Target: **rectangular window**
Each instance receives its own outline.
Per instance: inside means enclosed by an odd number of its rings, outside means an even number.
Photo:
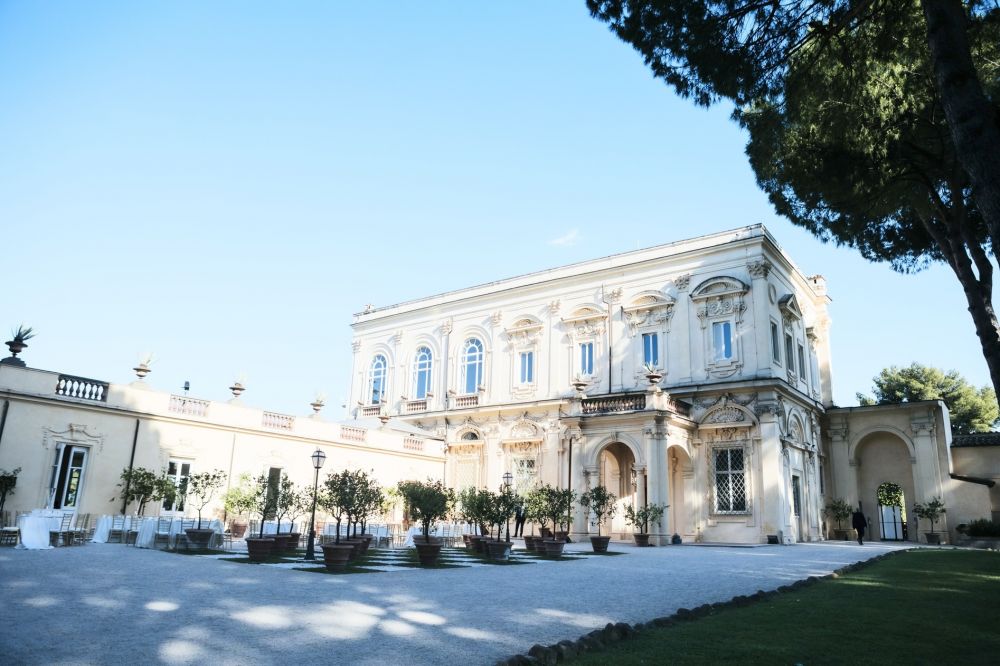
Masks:
[[[715,487],[714,508],[715,513],[747,513],[746,485],[743,448],[721,448],[713,450],[714,483]]]
[[[513,483],[515,492],[522,497],[535,488],[537,479],[536,460],[533,458],[526,458],[520,457],[513,460],[514,466],[514,481]]]
[[[800,476],[792,476],[793,511],[795,516],[801,516],[801,491]]]
[[[780,335],[778,325],[778,324],[772,321],[770,325],[772,353],[774,362],[780,365],[781,363]]]
[[[790,372],[794,372],[795,368],[793,353],[793,340],[790,333],[785,333],[785,358],[787,367]]]
[[[798,372],[800,377],[805,380],[806,376],[805,371],[805,367],[804,347],[800,343],[797,347],[798,357],[798,365],[799,363]]]
[[[164,500],[162,507],[164,511],[173,512],[184,512],[184,507],[183,494],[181,493],[182,487],[186,485],[187,479],[191,472],[191,463],[174,460],[170,460],[168,464],[167,475],[174,483],[179,492],[174,500]]]
[[[659,367],[658,348],[658,333],[642,333],[643,351],[643,356],[644,364],[654,367]]]
[[[588,376],[593,375],[594,345],[593,341],[579,344],[580,352],[580,364],[579,371],[581,375]]]
[[[732,343],[732,323],[728,321],[724,322],[716,322],[712,324],[714,360],[717,362],[730,360],[733,358]]]
[[[519,383],[524,384],[530,384],[534,382],[533,365],[533,351],[520,352],[520,368]]]

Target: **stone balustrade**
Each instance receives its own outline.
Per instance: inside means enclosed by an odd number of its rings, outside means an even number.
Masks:
[[[59,374],[55,390],[55,394],[60,396],[69,397],[98,402],[106,402],[109,384],[110,383],[76,376]]]

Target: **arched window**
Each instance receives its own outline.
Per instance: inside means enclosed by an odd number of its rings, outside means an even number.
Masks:
[[[465,394],[473,394],[477,392],[479,386],[482,382],[483,376],[483,364],[484,350],[483,343],[479,340],[475,338],[470,338],[465,343],[463,357],[463,385]]]
[[[380,404],[384,398],[386,385],[386,377],[388,365],[386,357],[381,354],[374,356],[369,372],[368,389],[369,404],[374,405]]]
[[[425,399],[431,387],[432,373],[432,355],[431,351],[428,347],[424,346],[417,349],[415,357],[414,370],[414,398],[418,400]]]

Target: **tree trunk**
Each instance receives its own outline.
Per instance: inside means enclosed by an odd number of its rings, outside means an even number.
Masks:
[[[1000,323],[997,318],[996,313],[988,293],[989,285],[981,285],[972,274],[971,270],[961,270],[953,266],[964,291],[968,305],[989,371],[995,391],[1000,401]]]
[[[934,73],[935,86],[944,111],[959,162],[970,179],[972,186],[972,196],[988,226],[994,245],[1000,247],[1000,144],[1000,134],[994,109],[984,92],[972,59],[967,31],[968,19],[961,0],[922,0],[921,4],[927,24],[928,41]],[[997,376],[991,364],[995,386]]]

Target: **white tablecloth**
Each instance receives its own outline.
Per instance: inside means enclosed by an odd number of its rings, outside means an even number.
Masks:
[[[18,522],[20,533],[20,543],[16,548],[29,549],[50,549],[50,531],[59,531],[62,523],[62,513],[49,511],[34,511],[29,515],[21,516]]]
[[[121,529],[127,531],[132,529],[133,521],[143,521],[148,519],[142,517],[132,516],[120,516],[104,515],[99,518],[96,524],[94,533],[91,541],[95,543],[107,543],[109,538],[111,529],[114,527],[114,522],[115,518],[123,519],[121,523]],[[127,539],[123,536],[120,541],[124,543]]]
[[[140,548],[154,548],[158,528],[158,518],[146,518],[141,525],[135,545]],[[217,520],[209,521],[202,519],[202,529],[212,529],[215,533],[209,543],[209,547],[215,547],[220,545],[223,528],[221,521]],[[184,521],[180,519],[174,519],[170,524],[168,532],[168,544],[169,548],[175,548],[178,536],[185,532]],[[187,519],[189,527],[197,528],[197,519],[191,526],[190,519]]]

